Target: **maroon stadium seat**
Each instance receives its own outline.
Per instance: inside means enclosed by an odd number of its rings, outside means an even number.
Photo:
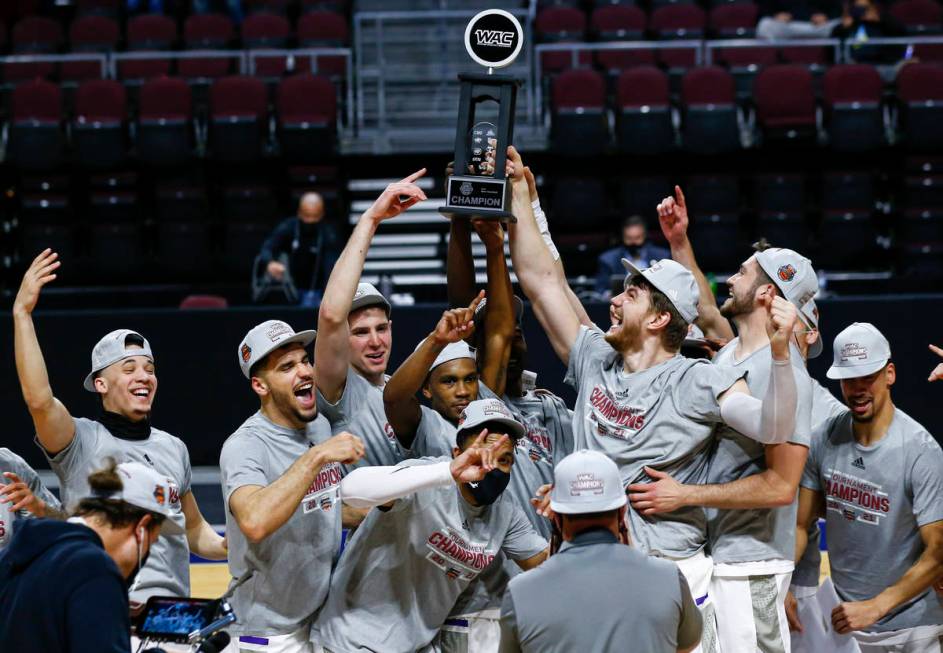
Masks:
[[[75,116],[72,127],[72,137],[75,160],[78,164],[88,168],[105,169],[114,168],[126,159],[126,137],[127,103],[125,88],[118,81],[98,79],[85,81],[79,87],[75,96]]]
[[[241,29],[243,45],[250,49],[281,48],[287,47],[291,32],[291,26],[287,19],[280,15],[264,13],[250,15],[243,23]],[[255,59],[256,65],[255,74],[271,77],[278,77],[284,74],[287,68],[287,62],[285,57],[260,57]]]
[[[552,85],[552,104],[553,110],[551,139],[554,149],[562,154],[587,156],[599,154],[608,142],[608,128],[605,115],[605,81],[599,73],[586,69],[566,70],[555,78]]]
[[[932,63],[914,63],[903,66],[900,70],[896,79],[898,101],[900,106],[900,127],[904,144],[910,149],[920,151],[938,151],[943,148],[943,69],[943,65]]]
[[[883,83],[879,74],[873,66],[862,64],[841,64],[829,68],[825,73],[823,97],[826,111],[825,119],[832,147],[841,151],[868,151],[881,146],[884,142],[884,123],[881,102]]]
[[[26,169],[47,169],[57,167],[62,159],[63,150],[62,113],[62,98],[59,86],[45,80],[32,80],[19,85],[13,90],[9,149],[8,156],[16,167]]]
[[[225,49],[230,47],[235,35],[235,28],[231,18],[221,14],[208,14],[204,15],[193,15],[187,18],[184,27],[184,44],[187,49]],[[188,78],[216,78],[225,76],[231,71],[232,59],[197,59],[182,59],[178,61],[178,74]]]
[[[323,159],[333,153],[335,143],[337,106],[334,85],[327,77],[302,74],[283,79],[277,88],[276,106],[280,144],[284,156],[291,162],[312,162]]]
[[[270,14],[285,15],[287,8],[288,0],[243,0],[242,4],[247,13],[252,14]]]
[[[611,5],[597,8],[592,14],[590,19],[591,29],[599,41],[637,40],[643,38],[646,26],[646,16],[642,10],[634,6]]]
[[[764,67],[778,63],[778,54],[775,48],[767,46],[740,48],[719,48],[714,51],[714,62],[728,68],[734,78],[737,90],[737,97],[743,99],[751,97],[753,81],[757,73]]]
[[[161,15],[152,14],[136,16],[128,21],[126,38],[128,50],[137,51],[162,51],[172,49],[177,37],[177,28],[173,20]],[[143,60],[124,61],[120,63],[119,74],[121,78],[130,79],[146,79],[168,74],[171,67],[171,59],[149,59]]]
[[[573,7],[549,7],[539,12],[535,21],[535,32],[539,41],[556,43],[579,42],[585,41],[586,31],[586,15],[581,11]],[[549,72],[556,72],[571,67],[572,55],[568,52],[549,52],[542,55],[541,64],[544,71]],[[578,61],[580,65],[588,65],[591,60],[590,52],[579,52]]]
[[[120,0],[77,0],[76,5],[77,10],[80,15],[96,15],[117,16],[121,8],[124,3]]]
[[[180,78],[159,77],[146,81],[141,88],[138,101],[139,109],[138,114],[137,147],[139,159],[152,165],[169,166],[182,165],[190,156],[192,139],[191,134],[191,91],[189,85]]]
[[[296,35],[299,47],[342,47],[347,44],[349,37],[347,22],[344,17],[334,12],[326,11],[312,11],[301,16],[297,24]],[[344,57],[332,57],[326,56],[317,58],[317,72],[321,74],[342,76],[346,71]],[[296,61],[295,70],[312,70],[311,63],[305,57],[303,62]]]
[[[831,49],[827,47],[803,45],[797,45],[795,46],[781,47],[779,50],[779,56],[784,63],[797,64],[805,65],[814,68],[820,68],[828,66]]]
[[[735,3],[716,6],[710,10],[709,19],[709,30],[715,37],[728,39],[733,38],[754,38],[758,15],[758,6],[751,3]]]
[[[56,53],[63,45],[63,32],[59,23],[51,19],[41,16],[29,16],[17,22],[13,29],[11,42],[13,52],[17,54],[38,53]]]
[[[268,114],[266,87],[260,79],[244,76],[229,76],[215,81],[210,90],[210,146],[214,157],[220,161],[245,163],[258,159],[261,154]]]
[[[228,308],[228,302],[225,297],[214,295],[189,295],[182,300],[179,306],[180,310],[207,309],[223,309]]]
[[[889,9],[890,15],[900,23],[905,26],[908,32],[914,34],[933,34],[943,32],[943,7],[934,0],[899,0],[891,5]]]
[[[739,127],[737,116],[735,83],[731,74],[719,66],[693,68],[682,78],[683,140],[685,149],[698,153],[710,154],[735,151],[740,148]]]
[[[69,38],[71,50],[76,53],[90,52],[107,53],[116,49],[119,38],[120,32],[117,22],[107,16],[97,15],[88,15],[77,18],[71,25],[69,31]],[[88,79],[101,78],[106,72],[99,63],[92,61],[68,61],[62,63],[60,67],[60,79],[65,80],[76,81]]]
[[[668,77],[665,73],[653,66],[640,66],[623,72],[618,79],[617,92],[618,120],[617,129],[619,146],[622,151],[634,154],[659,154],[673,149],[675,142],[671,113]]]
[[[692,4],[672,4],[656,8],[650,17],[649,30],[659,39],[665,40],[682,39],[699,39],[703,38],[706,26],[706,15],[700,7]],[[692,48],[683,50],[658,50],[658,58],[660,63],[672,69],[680,69],[693,67],[696,63],[696,53]]]
[[[816,108],[812,74],[806,67],[799,65],[774,65],[764,69],[754,78],[753,95],[757,115],[758,123],[767,137],[790,140],[814,138],[816,125]]]

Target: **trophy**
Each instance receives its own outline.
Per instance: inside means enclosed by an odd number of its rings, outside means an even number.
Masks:
[[[517,19],[506,11],[494,9],[481,12],[471,19],[465,31],[465,47],[472,59],[488,69],[487,74],[477,73],[460,74],[460,100],[455,142],[454,175],[448,178],[446,204],[438,210],[449,218],[470,218],[516,221],[510,211],[511,185],[505,176],[506,150],[512,139],[517,90],[522,80],[510,76],[494,74],[494,69],[510,65],[517,57],[523,44],[523,30]],[[495,104],[497,108],[497,118],[494,122],[475,119],[478,109],[494,108]]]

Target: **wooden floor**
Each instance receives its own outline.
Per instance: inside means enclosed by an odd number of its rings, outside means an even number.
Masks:
[[[230,580],[229,570],[226,563],[204,563],[202,564],[191,564],[191,590],[192,596],[202,598],[215,598],[221,596],[225,591]],[[822,556],[820,580],[828,576],[828,553],[823,551]]]

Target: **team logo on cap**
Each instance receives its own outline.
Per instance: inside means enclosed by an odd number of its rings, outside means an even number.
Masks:
[[[591,493],[597,495],[602,494],[606,488],[603,480],[597,478],[595,474],[591,473],[582,473],[577,475],[576,479],[570,482],[570,496],[580,496],[585,493]]]
[[[243,343],[240,349],[240,354],[243,362],[248,363],[251,357],[252,348],[246,343]]]
[[[458,423],[459,427],[460,426],[466,421],[467,417],[467,410],[463,410],[460,415]]]
[[[784,282],[791,282],[794,278],[797,273],[795,267],[791,264],[786,264],[778,268],[777,275],[780,280]]]
[[[866,360],[868,356],[868,349],[856,342],[852,342],[844,344],[842,347],[840,356],[842,361],[847,361],[855,358],[861,360]]]
[[[282,322],[277,322],[270,327],[266,333],[266,335],[272,342],[276,342],[281,339],[282,336],[287,335],[291,335],[292,331],[288,325]]]
[[[153,494],[154,498],[158,505],[164,506],[166,502],[166,499],[164,489],[162,485],[156,485]]]

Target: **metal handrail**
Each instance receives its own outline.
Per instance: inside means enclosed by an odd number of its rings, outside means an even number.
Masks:
[[[33,63],[40,63],[44,62],[59,63],[75,61],[93,61],[99,64],[102,78],[106,78],[109,70],[108,62],[109,58],[109,53],[93,53],[52,54],[25,54],[4,56],[0,57],[0,64]]]
[[[247,50],[169,50],[165,51],[134,51],[115,53],[110,54],[110,77],[118,79],[117,68],[118,64],[123,61],[156,60],[212,59],[235,59],[239,61],[239,74],[244,74],[247,69]]]
[[[843,50],[844,60],[848,62],[853,62],[852,49],[856,46],[865,45],[870,46],[893,45],[907,45],[938,44],[943,45],[943,35],[929,36],[923,36],[895,37],[882,37],[868,38],[868,40],[859,42],[851,38],[845,40],[843,44]]]
[[[345,61],[345,72],[346,122],[348,127],[352,127],[354,117],[352,79],[352,54],[350,48],[341,48],[337,47],[331,48],[325,47],[321,48],[273,49],[254,49],[247,51],[247,70],[249,75],[256,75],[256,60],[262,58],[283,57],[287,58],[309,57],[313,59],[316,69],[318,57],[337,56],[343,57]]]
[[[823,38],[821,39],[780,39],[774,40],[752,39],[729,39],[707,40],[703,41],[704,47],[704,60],[707,66],[713,64],[714,50],[722,48],[726,49],[739,48],[743,49],[760,48],[813,47],[817,46],[833,48],[835,63],[841,62],[841,39],[833,38]]]

